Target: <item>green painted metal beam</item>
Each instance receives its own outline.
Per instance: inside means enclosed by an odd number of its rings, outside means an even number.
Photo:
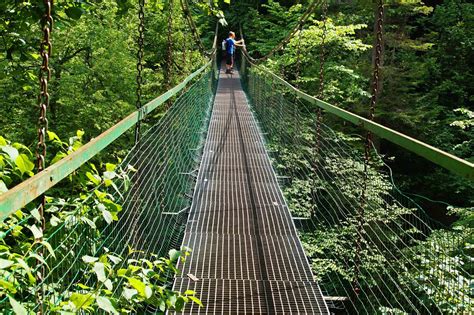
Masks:
[[[257,65],[249,59],[247,59],[251,64],[268,74],[276,81],[289,88],[292,93],[305,100],[325,110],[330,113],[369,131],[376,135],[404,148],[456,174],[474,181],[474,164],[406,135],[360,116],[323,101],[301,91],[277,75],[262,66]]]
[[[0,220],[4,220],[9,215],[22,208],[62,180],[100,152],[128,130],[134,126],[138,121],[144,119],[145,116],[179,92],[192,80],[207,70],[214,61],[209,61],[208,63],[187,77],[179,84],[142,107],[142,109],[135,111],[115,125],[92,140],[71,154],[32,177],[16,186],[0,196]]]

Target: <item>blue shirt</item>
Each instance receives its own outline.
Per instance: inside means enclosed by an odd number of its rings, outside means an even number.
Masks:
[[[227,53],[233,55],[235,50],[235,40],[231,38],[227,38],[229,39],[226,39],[226,47]]]

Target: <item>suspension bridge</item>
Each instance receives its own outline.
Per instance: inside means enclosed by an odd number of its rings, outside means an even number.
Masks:
[[[242,52],[239,71],[232,75],[219,70],[216,54],[217,35],[208,62],[176,86],[136,111],[73,153],[0,196],[1,219],[10,223],[11,229],[4,232],[4,239],[23,223],[36,218],[35,213],[23,218],[15,218],[15,212],[33,202],[115,141],[145,120],[149,114],[176,98],[163,117],[143,133],[136,127],[137,141],[119,167],[125,175],[115,179],[113,188],[102,183],[99,189],[122,208],[113,222],[87,222],[78,208],[59,224],[42,226],[52,231],[46,239],[51,248],[37,250],[49,269],[39,264],[33,272],[41,275],[26,295],[30,294],[36,302],[32,309],[39,313],[45,305],[58,305],[69,298],[78,283],[91,285],[91,278],[85,278],[84,256],[98,256],[108,250],[123,258],[117,267],[125,268],[128,260],[135,259],[145,252],[165,257],[170,249],[190,248],[190,255],[176,266],[178,273],[162,282],[181,292],[192,289],[202,301],[202,306],[189,302],[181,312],[187,314],[284,314],[379,313],[440,314],[452,303],[467,314],[472,304],[472,294],[465,294],[471,278],[470,269],[453,257],[450,245],[465,242],[462,233],[431,219],[420,206],[397,189],[382,158],[368,140],[365,156],[360,154],[347,137],[322,121],[321,114],[331,115],[393,143],[469,180],[474,179],[474,165],[396,131],[332,105],[301,91],[251,58],[246,51]],[[104,280],[111,297],[123,296],[120,285],[110,290]],[[136,313],[155,313],[161,311],[146,305]],[[82,201],[96,209],[93,192]],[[433,237],[438,230],[450,231],[444,239]],[[438,302],[442,296],[448,296],[447,305]],[[47,202],[42,217],[49,217]],[[468,258],[467,253],[460,253],[461,260]]]

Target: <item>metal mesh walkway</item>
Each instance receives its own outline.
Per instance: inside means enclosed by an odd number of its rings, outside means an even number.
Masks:
[[[184,246],[190,247],[193,251],[184,264],[179,266],[183,274],[175,280],[174,288],[181,291],[188,289],[195,290],[205,306],[188,305],[185,314],[328,314],[319,286],[312,280],[312,274],[278,183],[258,128],[243,91],[237,74],[229,75],[221,74],[203,155],[196,189],[183,242]]]

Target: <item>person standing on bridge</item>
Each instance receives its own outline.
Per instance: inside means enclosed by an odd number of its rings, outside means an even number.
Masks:
[[[226,44],[226,74],[230,74],[234,73],[232,71],[234,60],[235,47],[243,47],[244,45],[244,40],[242,39],[238,41],[235,40],[235,33],[231,31],[229,33],[229,37],[225,40]]]

